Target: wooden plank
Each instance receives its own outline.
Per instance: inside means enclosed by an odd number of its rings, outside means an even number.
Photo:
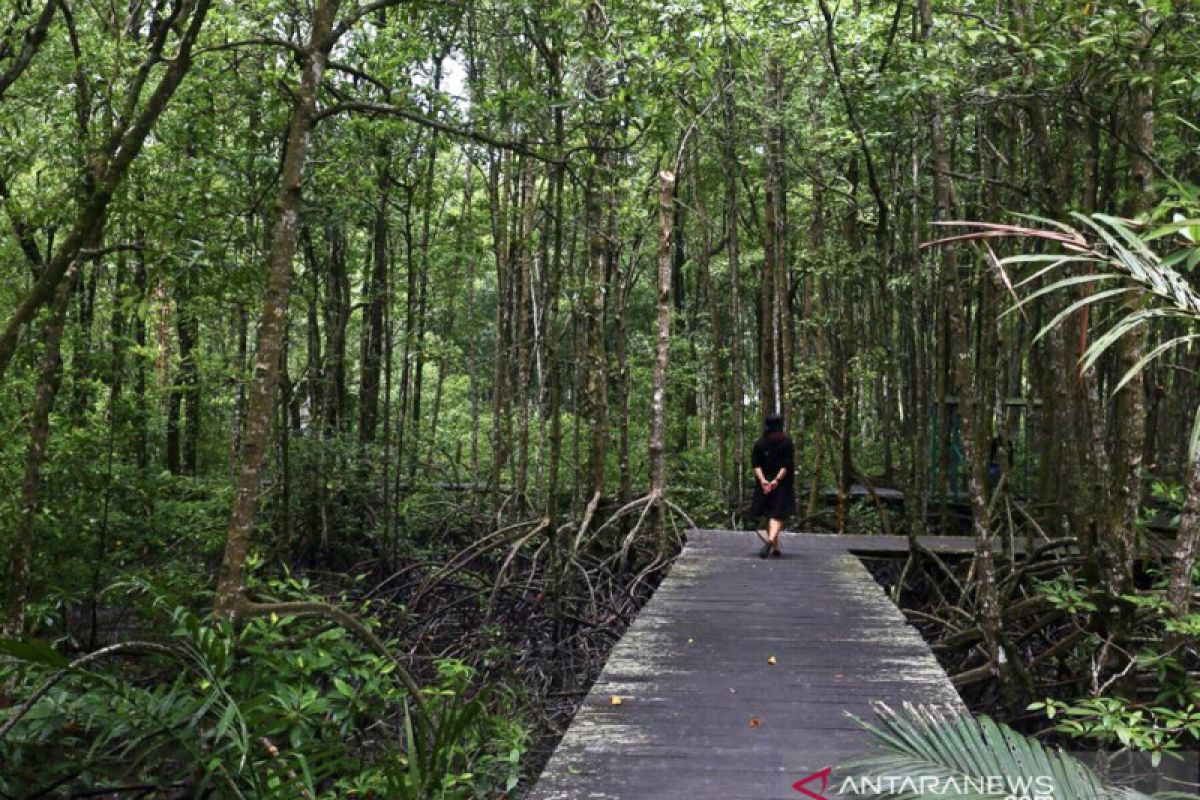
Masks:
[[[662,584],[622,637],[533,790],[529,800],[648,800],[652,798],[798,798],[792,784],[816,771],[864,754],[871,740],[850,716],[871,717],[874,702],[917,702],[962,708],[961,701],[924,642],[852,553],[903,551],[908,542],[901,537],[837,536],[784,534],[785,559],[758,559],[759,542],[751,532],[691,530],[687,544]],[[970,538],[923,539],[923,544],[941,552],[970,552]]]

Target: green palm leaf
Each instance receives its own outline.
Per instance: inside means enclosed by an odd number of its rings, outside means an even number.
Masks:
[[[983,800],[1051,793],[1055,800],[1146,800],[1149,796],[1127,788],[1107,785],[1090,768],[1071,756],[985,717],[931,707],[906,705],[901,712],[879,704],[875,723],[856,720],[876,738],[880,752],[844,765],[842,774],[850,773],[836,788],[841,796],[903,800],[932,797],[960,800]]]

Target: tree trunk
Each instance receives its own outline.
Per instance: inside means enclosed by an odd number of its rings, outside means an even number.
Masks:
[[[1173,617],[1181,619],[1189,614],[1195,566],[1200,543],[1200,446],[1189,455],[1187,476],[1185,483],[1185,498],[1176,539],[1169,576],[1167,598]]]
[[[556,163],[551,174],[552,218],[552,249],[547,271],[545,330],[549,428],[548,441],[549,452],[546,464],[546,516],[549,531],[555,531],[557,517],[562,441],[561,403],[562,399],[562,371],[558,349],[557,317],[563,253],[563,214],[565,165]],[[561,103],[554,102],[553,107],[553,126],[556,153],[561,153],[565,143],[565,130]],[[551,65],[553,77],[551,96],[553,101],[561,96],[561,76],[556,61]],[[552,563],[557,569],[557,548],[552,547]]]
[[[610,139],[607,118],[588,121],[586,137],[589,152],[584,181],[584,214],[587,233],[587,260],[585,297],[587,385],[587,420],[592,430],[588,466],[588,493],[590,497],[603,496],[609,438],[606,342],[607,268],[611,260],[610,244],[608,240],[607,215],[609,204],[610,166],[607,148]],[[607,77],[602,59],[595,55],[587,63],[584,80],[587,93],[601,109],[607,94]],[[599,44],[604,38],[608,16],[602,0],[597,0],[587,5],[586,24],[590,36]]]
[[[347,400],[346,375],[346,336],[351,310],[351,304],[348,259],[348,243],[345,231],[336,225],[329,225],[325,231],[326,243],[324,325],[325,343],[321,377],[323,402],[322,419],[324,426],[322,433],[328,439],[344,429]]]
[[[50,417],[60,384],[62,367],[61,348],[69,299],[74,288],[78,265],[74,261],[67,270],[54,298],[44,332],[43,350],[33,404],[29,417],[30,438],[26,459],[17,526],[8,565],[3,636],[17,637],[23,632],[25,607],[27,602],[35,543],[35,525],[40,507],[41,471],[45,462],[50,430]]]
[[[431,230],[434,203],[433,190],[438,153],[438,131],[434,129],[430,131],[429,154],[425,183],[420,244],[421,265],[416,306],[415,362],[412,374],[412,401],[410,411],[411,424],[408,472],[410,476],[416,476],[421,445],[422,394],[424,373],[428,283],[429,279],[429,255],[431,247]],[[440,87],[442,66],[439,60],[434,77],[434,92]]]
[[[182,439],[182,457],[181,472],[194,477],[197,473],[197,462],[200,437],[200,407],[201,391],[197,350],[199,342],[199,322],[191,302],[192,291],[189,287],[184,302],[179,304],[176,316],[180,361],[177,377],[178,391],[182,394],[184,431]]]
[[[740,256],[738,202],[738,188],[739,170],[736,149],[736,108],[733,85],[732,40],[725,17],[726,9],[722,3],[724,38],[722,71],[721,69],[723,117],[721,157],[725,186],[725,229],[730,277],[730,402],[732,410],[734,482],[732,500],[736,515],[741,515],[747,478],[746,470],[742,336],[742,322],[740,292]]]
[[[139,470],[145,470],[149,464],[149,439],[145,422],[148,415],[146,404],[147,383],[146,378],[146,359],[142,354],[147,343],[145,314],[134,314],[134,340],[139,354],[135,361],[134,389],[139,405],[139,422],[135,436],[136,463]],[[138,306],[148,303],[147,267],[144,250],[138,250],[135,254],[134,281]],[[144,232],[140,228],[136,230],[139,240],[143,239]]]
[[[248,348],[248,314],[245,306],[239,304],[235,311],[235,322],[237,333],[237,344],[235,374],[236,387],[228,458],[230,474],[235,473],[238,455],[240,451],[246,408],[246,375]]]
[[[666,396],[671,340],[671,300],[673,257],[674,190],[676,178],[673,172],[665,170],[659,173],[658,213],[659,235],[657,254],[656,335],[655,363],[653,377],[649,453],[651,477],[651,495],[655,503],[654,532],[660,556],[664,556],[670,549],[666,534],[666,508],[665,501],[666,471],[664,446],[666,431]]]
[[[1110,481],[1112,505],[1107,513],[1105,589],[1113,599],[1133,591],[1133,569],[1136,550],[1137,526],[1142,496],[1142,466],[1147,416],[1143,373],[1139,375],[1116,393],[1113,411],[1114,431]],[[1150,46],[1156,13],[1149,9],[1142,12],[1139,48],[1139,73],[1145,77],[1130,88],[1130,201],[1127,211],[1134,218],[1151,206],[1153,169],[1151,160],[1154,149],[1154,61]],[[1116,375],[1122,375],[1139,363],[1146,350],[1146,325],[1135,327],[1115,344]],[[1120,627],[1125,635],[1131,634],[1132,609],[1126,609]],[[1122,305],[1127,314],[1141,308],[1136,295],[1127,295],[1130,299]]]
[[[983,443],[984,434],[975,396],[972,341],[965,316],[966,294],[957,275],[957,252],[951,245],[944,250],[944,267],[950,284],[949,325],[956,347],[953,362],[964,453],[968,469],[967,487],[972,513],[972,525],[975,542],[975,589],[978,600],[978,615],[984,646],[993,668],[1000,675],[1003,687],[1007,682],[1009,656],[1005,652],[1000,641],[1001,625],[986,488],[987,472]],[[951,177],[951,157],[945,142],[944,120],[940,97],[932,92],[928,98],[930,106],[930,144],[934,173],[935,203],[934,216],[936,220],[957,219],[957,204]],[[930,0],[919,0],[922,45],[927,45],[932,38],[933,16]]]
[[[376,440],[383,351],[385,346],[384,308],[388,298],[388,212],[390,179],[388,164],[389,153],[385,145],[381,144],[377,156],[379,160],[377,183],[378,196],[372,228],[372,255],[365,293],[366,306],[362,342],[358,437],[360,444],[371,444]]]
[[[708,305],[710,352],[709,401],[717,460],[717,476],[716,485],[722,498],[728,499],[729,476],[728,471],[728,455],[729,449],[726,411],[728,378],[728,364],[722,346],[724,340],[718,291],[710,269],[710,262],[713,248],[709,217],[699,175],[700,157],[700,147],[692,147],[690,177],[692,203],[696,209],[697,224],[700,232],[700,243],[697,256],[698,277]]]
[[[530,333],[531,319],[530,309],[534,263],[534,247],[535,177],[532,159],[526,157],[521,192],[523,211],[520,241],[521,255],[519,262],[520,276],[517,290],[516,303],[517,308],[515,337],[517,345],[516,352],[518,376],[516,390],[516,400],[518,408],[517,459],[514,487],[516,498],[519,503],[528,504],[527,483],[529,464],[530,389],[533,353]]]
[[[317,111],[317,96],[330,49],[334,43],[331,33],[338,4],[337,0],[321,0],[315,8],[311,37],[304,51],[301,79],[293,94],[292,110],[282,164],[281,182],[276,204],[277,215],[270,255],[268,279],[254,362],[254,377],[251,389],[235,497],[230,516],[214,604],[217,614],[235,618],[244,599],[246,564],[254,515],[260,488],[260,475],[269,442],[272,411],[280,374],[292,262],[300,231],[300,215],[303,208],[302,188],[314,121]]]
[[[493,155],[489,173],[489,198],[491,210],[493,247],[496,260],[497,292],[495,336],[495,350],[493,363],[492,442],[492,456],[490,484],[493,491],[499,492],[502,473],[508,459],[508,442],[504,435],[504,419],[508,406],[508,369],[510,355],[507,351],[508,332],[511,325],[506,300],[509,294],[510,270],[509,261],[507,209],[507,193],[503,185],[508,182],[504,179],[506,159],[503,153]],[[500,505],[497,494],[496,508]]]

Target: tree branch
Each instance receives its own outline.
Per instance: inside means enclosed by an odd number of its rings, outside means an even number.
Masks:
[[[889,208],[879,181],[874,161],[863,126],[844,80],[838,56],[834,31],[834,19],[828,5],[827,0],[819,0],[819,7],[825,22],[825,31],[831,69],[846,109],[847,115],[860,146],[866,163],[869,187],[876,202],[879,217],[877,231],[880,242],[886,238],[889,227]]]
[[[60,0],[48,0],[37,20],[25,34],[22,48],[10,66],[0,76],[0,98],[2,98],[6,90],[16,81],[29,65],[46,37],[49,28]]]
[[[527,156],[543,162],[556,165],[566,163],[563,159],[553,157],[518,142],[498,138],[489,134],[464,128],[425,116],[416,112],[394,105],[361,101],[345,101],[328,106],[317,114],[314,119],[314,124],[332,116],[344,113],[359,113],[398,117],[438,131]]]

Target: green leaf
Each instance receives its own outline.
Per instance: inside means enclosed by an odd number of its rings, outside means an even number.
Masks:
[[[0,637],[0,653],[4,653],[25,662],[34,663],[58,669],[64,669],[70,667],[70,660],[45,643],[31,637],[24,637],[17,639]]]

